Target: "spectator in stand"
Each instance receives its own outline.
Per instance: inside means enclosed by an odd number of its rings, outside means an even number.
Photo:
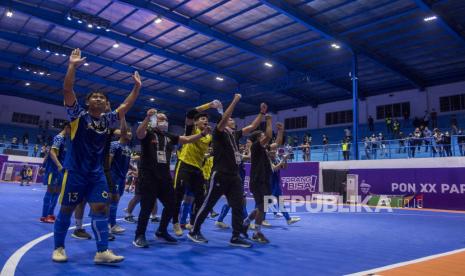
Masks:
[[[430,115],[428,111],[426,109],[425,114],[423,118],[423,125],[426,127],[430,126],[429,125]]]
[[[12,136],[11,147],[12,148],[18,148],[18,138],[14,136],[13,138]]]
[[[437,113],[434,108],[433,108],[430,114],[431,121],[432,123],[432,128],[434,128],[432,129],[437,128]]]
[[[391,114],[388,114],[385,119],[386,126],[387,132],[388,134],[392,133],[392,119],[390,115]]]
[[[458,131],[458,127],[456,125],[452,125],[451,128],[451,135],[457,135]]]
[[[28,137],[27,139],[26,137],[23,141],[23,147],[24,149],[28,149],[29,141]]]
[[[420,128],[416,128],[413,134],[414,138],[413,143],[417,148],[418,146],[418,151],[420,151],[422,143],[422,136],[423,134]]]
[[[428,152],[428,150],[430,146],[432,143],[432,132],[427,128],[429,127],[425,127],[423,130],[423,137],[425,148],[425,152]]]
[[[413,136],[412,132],[406,140],[408,147],[408,157],[411,158],[415,158],[416,144],[414,134]]]
[[[386,141],[384,135],[381,133],[380,132],[377,138],[378,144],[379,144],[380,154],[382,157],[383,159],[386,155]]]
[[[403,150],[403,153],[406,153],[406,149],[405,145],[406,139],[404,136],[403,132],[399,132],[398,142],[399,144],[398,153],[400,154]]]
[[[351,132],[349,128],[348,128],[344,129],[345,140],[346,139],[352,140],[351,139],[352,137]]]
[[[34,146],[33,153],[33,157],[37,157],[39,149],[39,148],[38,144],[35,144]]]
[[[28,142],[29,138],[29,135],[26,131],[23,135],[22,140],[23,146],[25,143],[27,139]]]
[[[374,120],[371,115],[368,117],[368,123],[369,131],[372,132],[374,131]]]
[[[377,159],[377,151],[379,143],[376,136],[374,135],[376,134],[372,134],[371,138],[370,141],[371,139],[372,156],[373,159]]]
[[[371,142],[369,137],[365,137],[363,140],[365,149],[365,153],[366,157],[367,160],[371,159],[371,157],[372,147]]]
[[[346,138],[342,140],[341,144],[343,156],[344,160],[349,160],[350,153],[349,150],[349,140],[350,139]]]
[[[433,137],[433,157],[436,157],[436,153],[437,154],[441,157],[445,156],[444,155],[443,146],[443,136],[441,132],[440,132],[438,128],[436,128],[432,131],[434,132]]]
[[[47,150],[47,145],[43,144],[45,145],[42,145],[40,155],[41,158],[44,158],[46,156]]]
[[[444,151],[446,156],[449,157],[453,155],[451,149],[451,137],[449,132],[447,130],[443,138]]]
[[[465,136],[463,130],[459,130],[457,140],[458,145],[460,154],[460,156],[465,156]]]
[[[20,173],[21,180],[20,185],[20,186],[24,186],[24,182],[27,181],[27,169],[26,165],[24,165],[21,170]]]
[[[400,124],[398,120],[396,120],[398,119],[394,120],[393,127],[393,131],[394,139],[398,139],[398,138],[400,131]]]
[[[305,138],[303,145],[302,143],[301,148],[303,153],[303,157],[304,161],[310,161],[310,145],[308,141],[308,137],[306,140]]]
[[[322,139],[323,147],[323,159],[324,161],[328,161],[328,154],[329,140],[327,136],[325,135],[323,135],[323,141]]]

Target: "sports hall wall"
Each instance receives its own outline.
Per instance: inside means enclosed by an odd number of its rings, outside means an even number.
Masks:
[[[376,120],[376,106],[410,101],[410,118],[417,116],[423,118],[425,110],[432,110],[433,108],[437,111],[439,116],[448,114],[450,113],[440,113],[439,102],[439,97],[465,93],[465,82],[454,83],[429,87],[424,92],[416,89],[400,91],[376,96],[369,97],[359,102],[359,124],[367,124],[367,119],[370,114]],[[344,100],[320,105],[316,108],[308,106],[279,111],[275,116],[274,121],[279,121],[284,122],[284,119],[292,117],[308,116],[307,125],[309,129],[325,128],[325,113],[347,110],[352,110],[352,100]],[[256,115],[252,115],[244,118],[238,117],[236,120],[238,126],[242,127],[251,122]],[[343,126],[351,124],[341,124],[339,125],[331,125],[331,127]],[[452,112],[457,114],[457,111]]]

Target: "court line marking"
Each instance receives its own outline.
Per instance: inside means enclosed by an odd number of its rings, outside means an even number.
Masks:
[[[368,270],[344,275],[347,276],[364,276],[369,274],[373,274],[379,272],[396,268],[412,264],[414,264],[438,258],[451,255],[458,253],[465,252],[465,248],[461,248],[463,249],[459,249],[438,254],[428,256],[416,259],[409,261],[393,264]]]
[[[41,242],[53,236],[54,232],[53,232],[46,234],[35,239],[31,241],[24,245],[13,253],[5,263],[0,274],[2,276],[14,276],[17,267],[22,258],[28,251]],[[73,230],[77,227],[75,226],[68,228],[68,231]],[[92,224],[88,223],[87,224],[83,224],[83,227],[89,226]],[[121,219],[117,219],[117,221],[123,220],[123,218],[119,218]]]

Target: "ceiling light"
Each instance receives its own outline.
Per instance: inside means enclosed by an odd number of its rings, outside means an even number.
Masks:
[[[184,90],[186,89],[179,89],[176,91],[183,93],[187,92]]]
[[[59,56],[59,53],[54,53],[55,56]]]
[[[152,102],[156,100],[154,98],[150,98],[151,103]]]
[[[89,28],[93,28],[93,25],[92,24],[88,24],[87,27]]]
[[[115,45],[114,43],[112,47],[114,48],[118,48],[120,46],[118,42],[115,43]]]
[[[69,21],[73,20],[72,19],[72,18],[69,14],[67,17],[68,22]]]
[[[111,30],[107,28],[106,31],[107,32],[109,32]]]
[[[37,71],[33,71],[33,74],[37,74]]]
[[[162,18],[160,17],[156,17],[154,21],[155,24],[159,24],[162,23]]]
[[[224,78],[217,76],[216,79],[218,81],[224,81]]]
[[[50,53],[50,50],[47,49],[46,51],[45,49],[46,53]]]
[[[87,63],[82,64],[85,66],[89,66],[89,64]]]
[[[437,16],[434,15],[434,16],[425,17],[424,20],[426,22],[433,21],[437,19]]]
[[[76,21],[80,24],[84,23],[81,21],[83,20],[81,20]]]
[[[40,51],[41,50],[40,46],[37,46],[36,49]]]
[[[39,72],[39,76],[40,74],[41,76],[45,74],[44,72]]]
[[[26,81],[25,86],[30,86],[30,84],[31,83],[27,82]]]
[[[100,26],[95,27],[100,30],[102,27]]]
[[[66,57],[66,54],[62,54],[63,57]]]
[[[265,62],[264,65],[270,68],[274,67],[273,66],[273,64],[269,62]]]
[[[28,72],[31,70],[27,68],[26,67],[25,71]]]
[[[6,16],[11,18],[13,15],[13,11],[10,9],[8,9],[6,13]]]
[[[16,67],[20,70],[22,70],[22,67],[20,66]]]
[[[333,43],[332,45],[331,43],[331,47],[335,49],[340,49],[340,45],[336,44],[337,43]]]
[[[52,74],[48,73],[45,75],[49,76]]]

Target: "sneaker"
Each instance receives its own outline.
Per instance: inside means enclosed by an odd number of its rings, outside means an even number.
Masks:
[[[55,223],[56,218],[55,220],[54,216],[49,215],[49,216],[46,217],[46,222],[49,223]]]
[[[119,225],[117,224],[116,224],[112,227],[111,228],[111,234],[121,234],[126,231],[125,230],[125,229]]]
[[[288,221],[287,219],[287,224],[290,225],[300,221],[301,220],[300,217],[291,217]]]
[[[217,222],[216,220],[215,225],[222,229],[226,229],[229,228],[229,224],[228,226],[226,223],[218,221]]]
[[[280,218],[284,216],[280,213],[276,213],[274,214],[275,218]]]
[[[158,231],[155,234],[155,236],[160,240],[162,240],[167,243],[171,243],[173,244],[178,243],[177,239],[173,238],[168,232],[164,232]]]
[[[185,225],[185,229],[188,230],[192,230],[193,229],[193,225],[192,225],[189,223]]]
[[[75,239],[79,239],[86,240],[91,239],[91,235],[86,232],[85,229],[75,229],[72,235],[72,237],[77,238]]]
[[[41,217],[40,220],[40,222],[45,223],[51,223],[47,221],[47,217]]]
[[[232,237],[230,241],[230,245],[232,246],[248,248],[252,247],[252,244],[248,242],[244,239],[238,236],[239,237]]]
[[[263,220],[261,225],[264,227],[271,227],[272,226],[268,221],[264,220],[264,222]]]
[[[63,247],[57,247],[53,252],[52,256],[52,260],[55,262],[67,262],[67,256]]]
[[[217,218],[215,217],[219,216],[219,213],[216,212],[212,210],[210,213],[210,217],[213,218]]]
[[[196,243],[208,243],[208,240],[203,237],[203,236],[200,232],[196,233],[190,232],[187,235],[187,237],[191,240]]]
[[[101,252],[97,252],[94,258],[94,263],[99,264],[118,263],[123,261],[124,259],[124,257],[123,256],[119,256],[113,253],[111,250],[107,249],[106,251]]]
[[[182,236],[183,234],[183,230],[182,230],[180,225],[179,223],[175,223],[173,226],[173,230],[174,230],[176,236]]]
[[[115,235],[114,235],[110,232],[108,232],[108,241],[115,241],[116,238]]]
[[[259,233],[254,233],[252,237],[252,240],[257,242],[260,243],[265,244],[269,243],[269,241],[264,235],[262,232],[257,232]]]
[[[250,223],[248,227],[248,229],[253,230],[255,230],[255,223]]]
[[[127,216],[124,218],[124,222],[125,221],[129,223],[137,223],[137,220],[133,217],[135,216],[130,215],[132,216]]]
[[[160,221],[160,217],[156,216],[151,218],[150,218],[152,223],[159,223]]]
[[[138,236],[133,242],[132,242],[134,246],[138,247],[139,248],[148,248],[149,246],[148,241],[147,243],[145,236],[143,235]]]

